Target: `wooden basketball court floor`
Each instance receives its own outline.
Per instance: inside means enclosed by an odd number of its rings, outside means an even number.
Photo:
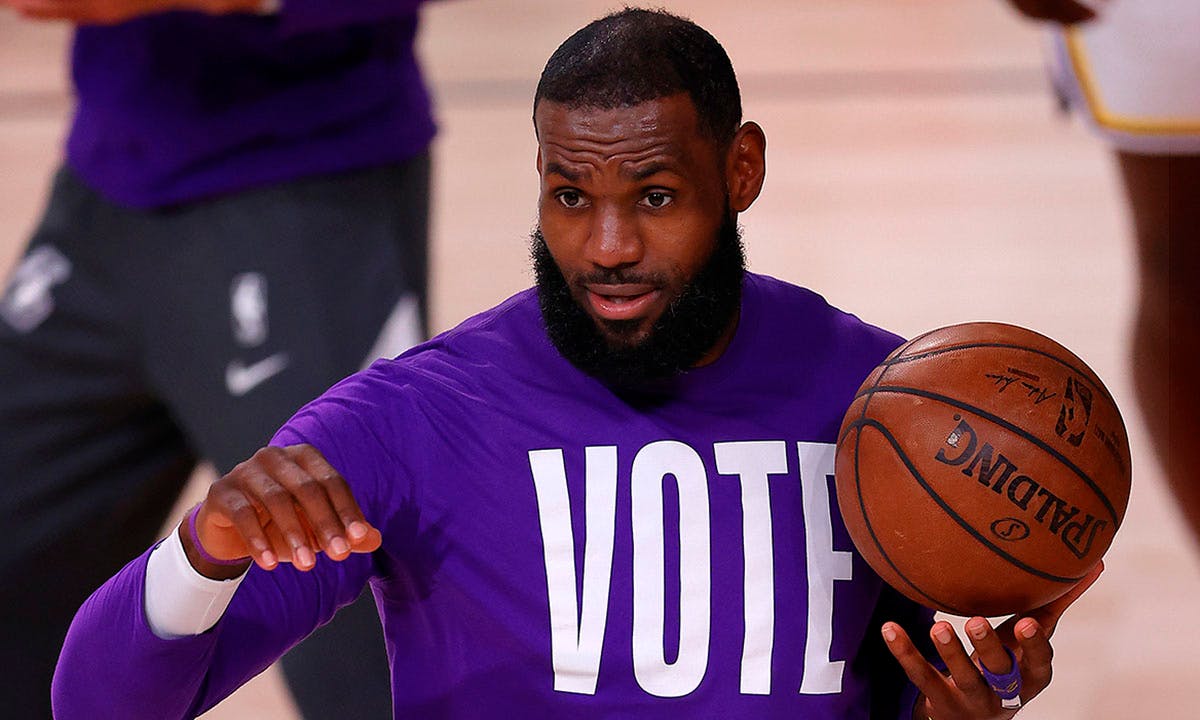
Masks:
[[[811,287],[864,319],[907,335],[958,321],[997,320],[1026,325],[1058,339],[1094,366],[1124,409],[1136,465],[1130,508],[1099,583],[1066,615],[1055,637],[1055,680],[1020,716],[1026,720],[1112,720],[1195,717],[1200,629],[1192,613],[1200,593],[1198,553],[1171,505],[1135,402],[1128,359],[1134,290],[1133,247],[1116,172],[1102,144],[1078,124],[1058,115],[1041,70],[1041,32],[1008,12],[999,0],[801,0],[702,1],[664,3],[706,25],[728,49],[742,82],[745,116],[761,123],[768,137],[768,177],[762,197],[742,218],[752,268]],[[439,331],[531,284],[525,250],[537,188],[529,107],[538,72],[556,45],[577,27],[614,6],[604,2],[460,0],[426,7],[421,47],[435,95],[441,131],[435,147],[433,319]],[[4,12],[0,14],[0,275],[15,261],[42,207],[70,107],[64,60],[68,35],[64,26],[27,24]],[[297,716],[272,669],[204,717],[286,720]],[[195,497],[208,476],[200,472],[188,494]]]

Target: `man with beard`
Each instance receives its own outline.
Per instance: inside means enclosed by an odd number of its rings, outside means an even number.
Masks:
[[[724,50],[704,29],[664,12],[625,10],[587,25],[558,48],[544,70],[533,105],[541,186],[533,253],[538,285],[394,360],[377,362],[300,410],[264,449],[216,483],[176,532],[108,582],[80,610],[62,653],[53,689],[58,717],[189,717],[211,706],[324,621],[370,582],[383,620],[390,658],[395,717],[480,718],[516,711],[523,717],[1010,718],[950,626],[887,588],[854,551],[828,491],[839,422],[860,381],[901,339],[830,307],[812,292],[745,270],[735,217],[757,199],[765,173],[765,136],[755,123],[742,123],[737,81]],[[1080,590],[996,631],[981,617],[969,623],[978,660],[997,672],[1020,671],[1026,702],[1050,682],[1049,630]],[[946,674],[926,660],[909,637],[916,637]]]

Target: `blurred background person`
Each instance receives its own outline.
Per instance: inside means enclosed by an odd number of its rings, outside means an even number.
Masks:
[[[64,154],[40,222],[12,271],[0,302],[0,519],[8,538],[0,555],[5,718],[48,718],[50,677],[70,619],[90,591],[155,538],[198,462],[207,459],[222,473],[262,442],[300,405],[376,357],[397,354],[425,336],[429,146],[435,131],[428,93],[415,55],[419,1],[355,2],[326,0],[0,0],[28,20],[75,24],[71,61],[75,106]],[[283,661],[293,694],[306,717],[388,718],[390,703],[386,656],[376,614],[368,597]]]
[[[1200,432],[1200,419],[1182,399],[1200,397],[1200,374],[1188,370],[1200,355],[1200,285],[1194,281],[1200,271],[1200,39],[1200,4],[1192,0],[1093,0],[1090,4],[1069,0],[1009,0],[1026,17],[1057,23],[1050,54],[1054,84],[1063,102],[1083,116],[1113,149],[1128,202],[1137,246],[1139,291],[1132,357],[1139,403],[1148,423],[1157,453],[1195,540],[1200,542],[1200,476],[1180,448]]]

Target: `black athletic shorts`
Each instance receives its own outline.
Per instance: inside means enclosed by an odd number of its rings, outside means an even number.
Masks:
[[[249,456],[300,406],[376,357],[394,355],[424,337],[427,260],[428,156],[401,164],[298,181],[177,207],[143,212],[116,207],[88,188],[66,168],[57,173],[44,217],[21,261],[10,271],[0,301],[0,528],[0,636],[3,640],[4,717],[49,717],[49,677],[71,617],[90,592],[153,542],[198,459],[209,460],[222,472]]]

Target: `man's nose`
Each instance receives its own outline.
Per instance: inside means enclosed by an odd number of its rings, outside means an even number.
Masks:
[[[594,215],[586,252],[588,261],[599,267],[612,268],[634,265],[641,261],[644,251],[644,247],[631,214],[614,207],[600,207]]]

